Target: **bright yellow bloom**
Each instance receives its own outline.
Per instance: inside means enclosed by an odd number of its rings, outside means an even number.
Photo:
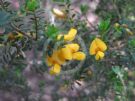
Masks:
[[[73,41],[74,40],[77,33],[77,30],[73,28],[71,28],[69,32],[67,33],[69,34],[64,35],[64,40],[67,41]],[[59,34],[61,35],[58,35],[57,39],[60,40],[61,39],[63,35]]]
[[[59,64],[55,64],[50,70],[50,74],[52,75],[56,75],[60,73],[61,69],[61,66]]]
[[[83,52],[79,52],[79,48],[80,48],[79,44],[75,43],[71,43],[69,44],[63,45],[65,46],[57,50],[54,50],[52,54],[52,55],[47,57],[47,61],[46,61],[48,66],[51,66],[50,73],[51,75],[55,75],[60,73],[61,68],[61,64],[62,66],[66,61],[67,60],[74,60],[72,59],[76,60],[80,60],[80,61],[85,59],[86,57],[86,56]]]
[[[102,59],[104,56],[104,52],[107,48],[106,44],[101,40],[99,38],[95,38],[97,39],[93,40],[90,46],[90,47],[89,51],[90,55],[96,55],[95,59],[96,57],[96,60]]]
[[[77,30],[73,28],[71,28],[67,35],[64,36],[64,40],[67,41],[73,41],[74,40],[77,33]]]
[[[54,64],[54,60],[52,59],[53,58],[48,56],[46,61],[48,66],[52,66]]]
[[[66,14],[62,11],[60,9],[54,8],[53,7],[52,11],[54,15],[58,18],[65,18],[66,16]]]
[[[87,57],[86,56],[83,52],[75,52],[77,53],[73,53],[73,59],[76,60],[83,60]]]
[[[62,48],[61,51],[61,53],[66,60],[72,60],[72,53],[70,49],[68,48]]]
[[[74,43],[70,44],[68,44],[64,46],[68,48],[72,51],[70,52],[77,52],[79,50],[80,46],[78,44]]]
[[[104,53],[100,51],[98,51],[95,57],[96,60],[102,59],[104,57]]]
[[[61,65],[65,63],[65,59],[61,56],[61,54],[59,50],[58,51],[54,51],[52,55],[52,58],[55,62],[56,63]]]

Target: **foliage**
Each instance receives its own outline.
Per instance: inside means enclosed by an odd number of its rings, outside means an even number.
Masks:
[[[111,92],[111,99],[115,101],[133,101],[135,98],[134,90],[135,88],[135,41],[135,25],[134,4],[134,0],[130,1],[124,0],[104,0],[98,4],[97,8],[94,12],[98,17],[99,19],[97,24],[90,21],[89,20],[88,14],[91,9],[90,5],[86,4],[80,4],[79,8],[80,12],[74,9],[74,1],[68,0],[46,0],[45,3],[50,5],[43,6],[45,0],[16,0],[19,6],[17,10],[13,10],[12,5],[15,5],[9,0],[0,0],[0,90],[11,91],[20,90],[20,94],[24,99],[24,101],[42,101],[42,97],[47,96],[51,97],[55,101],[61,100],[61,98],[66,98],[71,101],[88,101],[108,100]],[[39,91],[37,97],[32,95],[33,89],[30,84],[34,84],[38,85]],[[50,76],[49,71],[56,72],[54,76]],[[28,76],[31,78],[35,77],[34,79],[36,83],[31,83],[33,79],[31,80]],[[56,7],[55,12],[57,14],[53,14],[52,9]],[[65,14],[64,17],[57,16],[55,15],[61,15]],[[89,1],[94,2],[94,0]],[[35,79],[37,77],[37,82]]]

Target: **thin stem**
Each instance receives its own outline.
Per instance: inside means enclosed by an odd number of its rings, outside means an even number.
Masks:
[[[33,39],[31,37],[24,32],[22,31],[14,25],[11,23],[10,22],[11,27],[21,34],[28,37],[28,38]]]
[[[122,93],[123,97],[123,101],[127,101],[127,89],[123,79],[120,73],[118,73],[119,78],[123,86],[123,90],[124,89]]]
[[[96,28],[88,19],[86,15],[84,16],[89,25],[95,30],[96,30]]]
[[[35,12],[34,13],[34,18],[35,26],[36,36],[35,40],[39,39],[38,38],[38,23],[37,18]]]
[[[116,0],[113,0],[113,5],[116,11],[116,12],[120,19],[121,19],[121,15],[118,8],[116,4]]]

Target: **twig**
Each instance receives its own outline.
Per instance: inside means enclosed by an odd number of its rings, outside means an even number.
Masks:
[[[89,25],[94,29],[92,30],[97,30],[95,26],[93,26],[93,25],[88,19],[86,15],[84,16]]]
[[[39,39],[38,38],[38,25],[37,18],[35,12],[34,13],[34,18],[35,26],[36,36],[35,40]]]
[[[116,12],[120,19],[121,19],[121,15],[118,8],[116,4],[116,0],[113,0],[113,5],[116,11]]]
[[[119,78],[123,86],[123,92],[122,93],[124,98],[123,101],[127,101],[127,89],[124,81],[123,78],[122,78],[120,73],[118,73]]]
[[[33,40],[33,38],[32,38],[24,32],[22,31],[14,25],[11,23],[10,24],[13,29],[14,29],[18,32],[25,36],[26,36],[31,39]]]

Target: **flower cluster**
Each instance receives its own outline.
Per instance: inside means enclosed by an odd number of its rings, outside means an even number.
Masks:
[[[86,56],[83,52],[79,51],[80,47],[79,44],[75,43],[72,42],[75,38],[77,33],[77,30],[73,28],[72,27],[68,33],[63,35],[64,34],[59,34],[57,38],[57,40],[61,40],[59,39],[63,38],[65,42],[70,42],[70,43],[64,45],[63,47],[53,51],[52,55],[51,56],[47,56],[47,65],[51,67],[50,70],[50,74],[53,75],[59,74],[61,70],[61,66],[67,62],[67,61],[76,60],[81,61],[85,59],[86,57]],[[95,55],[95,59],[98,60],[103,59],[104,55],[105,56],[104,52],[107,50],[107,46],[106,45],[101,39],[97,38],[95,38],[92,42],[90,46],[89,51],[90,55]]]
[[[71,44],[67,44],[65,45],[61,48],[57,50],[54,50],[52,55],[47,57],[47,62],[48,66],[49,66],[51,67],[50,72],[51,75],[55,75],[60,73],[61,69],[61,65],[62,65],[67,61],[76,60],[80,61],[84,60],[86,56],[83,52],[79,51],[80,47],[79,44],[75,43],[69,43]],[[77,33],[77,30],[72,28],[68,33],[69,34],[64,35],[60,35],[58,36],[58,40],[62,37],[64,37],[64,40],[67,41],[72,41],[74,40]]]
[[[97,60],[99,60],[103,58],[104,56],[104,51],[108,50],[107,49],[107,46],[106,45],[101,39],[97,38],[95,38],[92,42],[90,46],[90,47],[89,51],[90,55],[96,55],[95,58]]]

